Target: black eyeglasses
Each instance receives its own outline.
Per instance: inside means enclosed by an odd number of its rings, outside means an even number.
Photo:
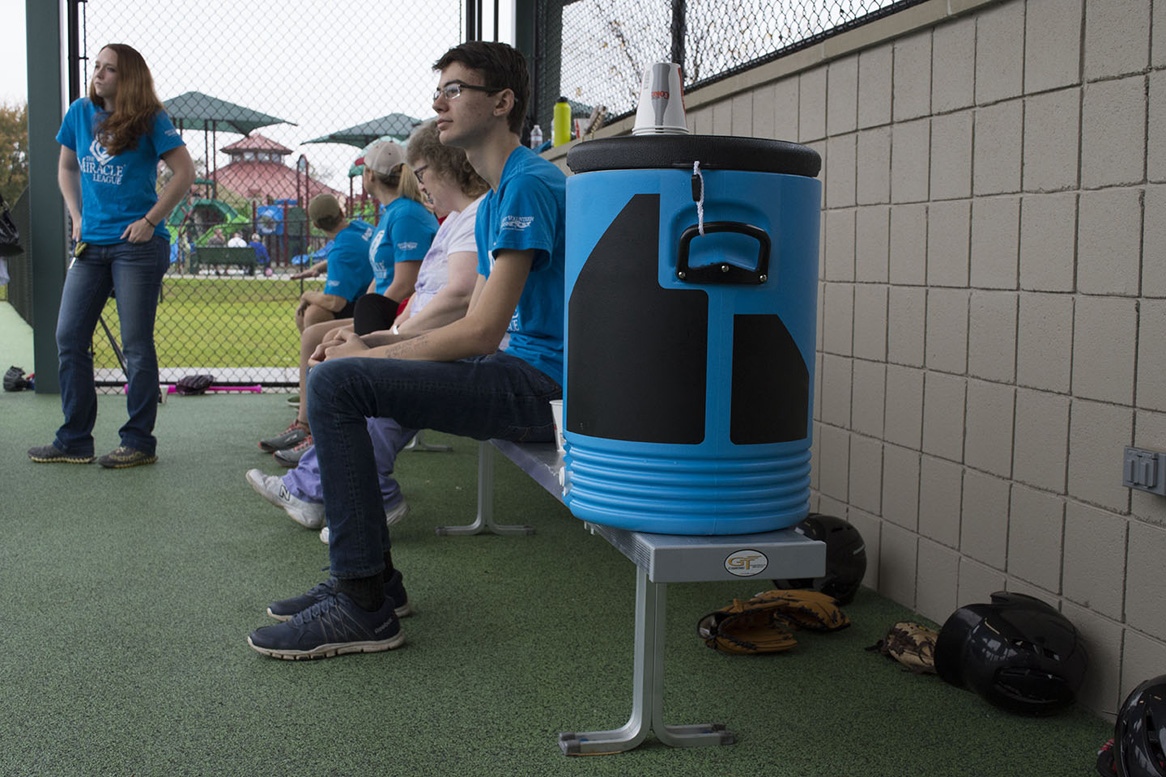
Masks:
[[[428,165],[424,165],[413,170],[416,178],[419,184],[423,184],[424,174],[428,167]]]
[[[458,98],[464,90],[480,91],[489,94],[497,93],[503,89],[467,84],[456,81],[452,81],[443,86],[436,89],[433,94],[432,99],[434,102],[443,96],[448,100],[453,100]]]

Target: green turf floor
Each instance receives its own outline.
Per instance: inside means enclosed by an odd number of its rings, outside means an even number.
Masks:
[[[1090,775],[1096,747],[1109,735],[1106,723],[1082,710],[1039,721],[1007,715],[933,677],[913,675],[865,648],[910,612],[865,589],[847,609],[854,626],[837,634],[805,635],[790,653],[759,657],[726,656],[707,649],[694,633],[699,616],[759,589],[758,582],[671,585],[668,590],[666,716],[670,723],[723,722],[739,736],[732,747],[673,750],[652,739],[633,752],[604,757],[565,758],[557,748],[557,732],[618,727],[631,711],[633,567],[507,461],[497,465],[498,520],[533,524],[534,536],[438,537],[435,526],[472,521],[475,510],[476,442],[431,434],[455,447],[451,453],[405,452],[397,470],[413,511],[394,532],[394,554],[418,613],[402,622],[408,643],[394,652],[299,663],[263,658],[246,645],[248,631],[269,621],[263,609],[270,600],[300,593],[321,579],[327,548],[253,493],[242,477],[249,467],[281,472],[254,442],[291,421],[284,394],[175,397],[159,410],[159,464],[120,472],[91,466],[31,464],[23,451],[50,440],[59,419],[58,398],[25,393],[0,393],[0,580],[5,594],[0,609],[0,775],[688,775],[845,776],[952,775]],[[8,305],[0,304],[0,368],[29,359],[32,344]],[[102,397],[97,432],[99,453],[115,446],[125,399]]]

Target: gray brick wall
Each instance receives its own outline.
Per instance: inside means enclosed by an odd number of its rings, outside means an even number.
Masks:
[[[863,533],[871,560],[865,584],[941,623],[957,607],[1005,588],[1035,595],[1061,608],[1087,637],[1093,660],[1082,703],[1110,715],[1133,686],[1166,668],[1166,499],[1121,487],[1122,448],[1132,444],[1166,451],[1166,0],[933,0],[687,96],[690,130],[700,134],[751,135],[803,142],[822,155],[824,184],[812,479],[815,509],[847,517]]]

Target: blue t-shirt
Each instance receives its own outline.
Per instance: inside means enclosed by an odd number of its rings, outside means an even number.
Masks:
[[[256,254],[257,262],[261,265],[268,265],[270,262],[270,256],[264,244],[260,241],[251,241],[247,244],[253,248]]]
[[[374,230],[373,226],[360,220],[353,220],[337,234],[327,255],[327,278],[324,291],[328,294],[339,296],[352,302],[364,293],[372,280],[372,270],[368,262],[369,248]]]
[[[82,219],[81,240],[97,245],[122,243],[122,235],[131,223],[142,218],[157,201],[156,186],[157,164],[162,154],[185,144],[164,111],[156,115],[150,132],[140,138],[135,148],[124,150],[116,156],[110,156],[95,136],[98,125],[110,114],[96,106],[87,98],[81,98],[70,105],[56,138],[60,144],[76,153],[80,169],[80,179]],[[169,239],[169,232],[164,222],[159,222],[154,234]]]
[[[510,340],[505,352],[520,358],[563,385],[563,343],[565,276],[565,176],[561,170],[526,147],[519,146],[507,159],[497,189],[487,193],[479,207],[476,228],[479,273],[488,277],[493,266],[495,251],[505,249],[536,252],[530,272],[508,329]]]
[[[399,197],[385,207],[370,248],[369,257],[376,283],[376,292],[381,295],[391,286],[395,273],[395,262],[422,261],[432,242],[438,227],[438,222],[432,213],[420,203],[407,197]]]

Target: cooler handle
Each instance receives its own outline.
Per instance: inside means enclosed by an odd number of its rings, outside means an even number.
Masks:
[[[678,254],[676,277],[683,282],[698,284],[762,284],[767,281],[771,242],[767,233],[758,227],[740,222],[705,222],[703,226],[703,233],[727,232],[739,234],[758,240],[759,250],[756,269],[746,269],[724,262],[696,268],[689,268],[689,254],[691,241],[702,234],[700,226],[694,225],[686,229],[681,235]]]

